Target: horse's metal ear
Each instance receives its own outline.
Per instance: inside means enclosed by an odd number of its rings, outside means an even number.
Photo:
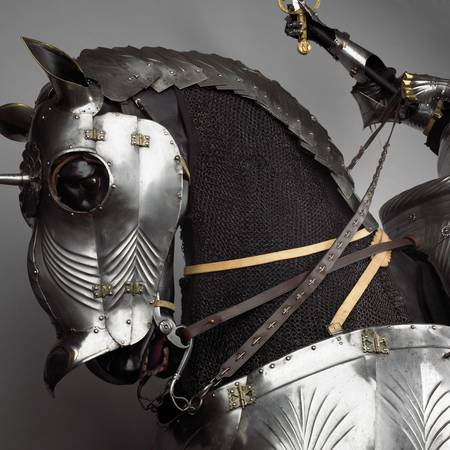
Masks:
[[[0,134],[9,139],[19,142],[26,142],[27,140],[34,112],[33,108],[24,104],[16,103],[11,103],[1,106],[0,107]]]
[[[99,87],[87,79],[78,63],[71,57],[61,50],[49,44],[29,38],[23,37],[22,39],[38,63],[46,73],[56,94],[59,105],[76,113],[86,112],[95,114],[100,110],[103,103],[103,96]]]

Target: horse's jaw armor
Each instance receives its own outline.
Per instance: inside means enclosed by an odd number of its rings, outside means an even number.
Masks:
[[[52,390],[57,382],[72,368],[112,350],[138,342],[152,329],[154,304],[165,264],[182,211],[183,193],[183,171],[178,146],[168,131],[158,123],[128,115],[112,113],[96,116],[91,113],[76,113],[60,110],[49,102],[43,102],[37,111],[30,135],[30,142],[39,149],[42,168],[40,198],[34,223],[34,231],[29,250],[28,263],[30,279],[35,294],[55,324],[59,333],[59,341],[49,356],[46,369],[46,382]],[[64,161],[85,157],[94,159],[106,176],[107,190],[101,201],[92,210],[79,212],[62,203],[56,188],[57,171],[64,166]]]

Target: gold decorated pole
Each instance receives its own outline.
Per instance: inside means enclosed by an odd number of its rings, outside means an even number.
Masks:
[[[285,0],[277,0],[279,8],[286,14],[292,15],[296,15],[298,20],[301,25],[301,31],[299,36],[298,47],[297,47],[300,54],[305,55],[309,54],[312,48],[311,43],[308,39],[307,24],[308,18],[304,8],[302,6],[302,2],[295,0],[289,3]],[[320,7],[321,0],[315,0],[315,5],[311,9],[316,12]]]

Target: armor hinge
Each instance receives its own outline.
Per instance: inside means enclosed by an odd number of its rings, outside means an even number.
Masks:
[[[229,410],[235,410],[233,409],[243,408],[256,402],[256,390],[255,386],[249,385],[242,385],[236,382],[234,387],[228,389],[228,396]]]
[[[111,284],[102,284],[98,285],[94,285],[92,288],[93,294],[94,294],[94,298],[104,298],[108,296],[112,296],[114,295],[113,288]]]
[[[96,142],[99,141],[105,141],[105,131],[101,130],[95,128],[90,130],[85,130],[85,139],[87,140],[91,140]]]
[[[363,331],[362,336],[362,343],[363,353],[368,353],[389,354],[390,350],[389,349],[387,338],[379,335],[372,329],[368,329]]]
[[[138,295],[142,295],[144,292],[144,283],[140,282],[127,282],[125,286],[126,290],[127,293],[131,293],[134,296]]]
[[[131,144],[135,146],[142,147],[147,147],[147,149],[150,145],[150,136],[137,133],[138,134],[133,134],[131,137]]]

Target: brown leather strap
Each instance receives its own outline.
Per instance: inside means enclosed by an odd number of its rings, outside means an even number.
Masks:
[[[218,385],[223,379],[231,377],[264,345],[268,342],[271,338],[312,294],[313,294],[335,265],[368,215],[370,206],[387,154],[391,137],[399,114],[401,98],[399,94],[391,100],[382,117],[381,124],[358,153],[362,155],[384,126],[391,115],[395,110],[395,120],[370,184],[362,200],[355,213],[333,245],[321,259],[311,272],[299,286],[263,325],[241,346],[239,350],[224,363],[212,381],[213,385]],[[353,159],[357,161],[359,154]]]
[[[299,284],[303,282],[308,274],[308,272],[304,272],[271,288],[255,296],[227,309],[213,314],[181,330],[180,335],[185,342],[212,329],[221,324],[259,307],[295,289]],[[413,238],[408,237],[396,240],[371,246],[342,257],[337,262],[331,270],[333,272],[365,259],[387,251],[417,245],[416,241]]]

